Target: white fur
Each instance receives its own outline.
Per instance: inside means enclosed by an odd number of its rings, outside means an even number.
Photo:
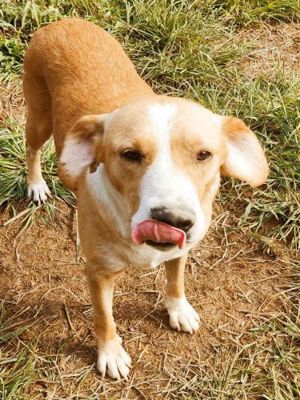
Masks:
[[[140,206],[130,222],[130,213],[126,201],[110,182],[105,171],[105,167],[102,163],[93,174],[87,171],[86,176],[89,190],[96,199],[100,207],[108,212],[114,224],[116,229],[124,240],[117,246],[113,242],[98,249],[102,257],[107,258],[116,272],[130,266],[137,266],[144,269],[154,268],[165,261],[183,256],[199,240],[203,237],[206,231],[205,218],[200,206],[196,189],[188,177],[174,165],[171,155],[170,142],[170,125],[176,112],[176,106],[167,104],[165,105],[154,105],[149,108],[149,121],[153,126],[153,133],[156,137],[158,152],[155,160],[143,177],[140,187]],[[131,241],[131,229],[139,223],[150,218],[150,209],[157,206],[182,207],[187,206],[195,212],[196,217],[194,225],[190,231],[191,237],[190,241],[183,250],[175,247],[167,251],[159,251],[145,244],[138,246]],[[123,259],[127,260],[126,265]]]
[[[166,251],[160,251],[156,249],[145,244],[138,246],[134,244],[130,244],[129,248],[125,249],[125,252],[132,265],[136,265],[143,269],[155,268],[164,262],[173,259],[178,258],[185,255],[192,246],[193,245],[189,245],[182,249],[175,247],[170,250]]]
[[[191,334],[198,330],[199,324],[200,319],[197,313],[186,299],[185,297],[179,298],[170,297],[166,297],[165,301],[165,305],[169,314],[169,323],[171,328],[175,329],[179,331],[189,332]]]
[[[196,188],[188,176],[175,165],[172,159],[170,144],[171,140],[171,129],[172,119],[176,112],[176,106],[168,104],[163,105],[154,105],[149,108],[149,118],[150,122],[153,126],[153,133],[157,142],[158,151],[156,158],[143,177],[140,188],[140,204],[138,209],[132,219],[132,228],[147,219],[151,218],[151,209],[159,206],[169,207],[174,209],[178,208],[187,207],[193,210],[196,216],[194,224],[190,232],[191,240],[194,243],[202,238],[206,231],[205,218],[199,202]]]
[[[28,198],[33,200],[33,201],[39,203],[37,204],[44,203],[47,199],[47,197],[51,197],[51,193],[45,181],[42,179],[43,180],[37,183],[28,183],[28,187],[27,194]]]
[[[106,211],[111,217],[116,229],[121,235],[122,237],[126,237],[130,236],[130,225],[128,222],[129,218],[129,211],[126,203],[121,195],[113,186],[107,176],[105,169],[104,164],[100,164],[95,172],[91,173],[87,172],[86,178],[90,192],[93,193],[94,197],[103,205]]]
[[[99,353],[97,363],[97,367],[102,376],[104,377],[107,371],[110,376],[115,379],[127,378],[131,364],[131,358],[127,352],[124,349],[121,343],[122,341],[118,335],[115,339],[107,341],[102,345],[100,345],[98,351]]]
[[[111,184],[106,174],[104,165],[100,164],[95,172],[91,173],[87,170],[86,174],[86,178],[88,189],[93,195],[102,210],[104,208],[111,218],[114,224],[116,229],[124,240],[120,246],[116,246],[115,243],[107,243],[98,250],[101,256],[107,259],[109,263],[115,272],[119,271],[129,266],[137,266],[143,269],[155,268],[165,261],[185,255],[188,250],[192,247],[192,244],[187,246],[183,249],[176,247],[168,251],[163,252],[155,249],[145,244],[138,246],[132,242],[131,237],[130,215],[126,203],[123,198]],[[124,259],[127,259],[127,263],[124,265]]]
[[[245,143],[244,149],[234,145],[228,142],[226,143],[227,151],[227,158],[226,163],[228,164],[229,168],[238,171],[238,175],[245,176],[245,180],[252,181],[253,168],[251,164],[251,157],[249,161],[246,154],[251,152],[249,148],[248,149],[249,143]]]
[[[245,181],[254,187],[264,183],[267,178],[268,172],[268,168],[267,161],[257,138],[250,132],[245,131],[237,135],[227,137],[225,142],[227,149],[227,157],[224,164],[227,174],[234,176]]]
[[[80,141],[76,138],[73,138],[66,141],[59,161],[63,164],[65,169],[70,176],[75,177],[79,176],[84,167],[88,166],[92,163],[93,159],[92,143],[87,140],[85,141]]]
[[[104,287],[101,292],[103,296],[103,304],[105,304],[105,308],[110,310],[112,309],[113,301],[113,291],[111,287]]]
[[[64,164],[64,168],[70,176],[74,177],[78,177],[86,166],[90,165],[93,161],[94,153],[93,146],[94,148],[94,143],[93,134],[92,136],[84,139],[76,137],[71,137],[65,141],[62,153],[60,157],[60,162]],[[88,123],[94,126],[95,131],[94,135],[100,135],[98,137],[102,136],[103,132],[104,131],[100,129],[97,133],[97,124],[105,126],[110,119],[112,113],[110,114],[88,115],[81,118],[77,123],[74,129],[79,129],[81,124]]]
[[[108,243],[98,248],[102,258],[105,258],[113,271],[117,272],[129,267],[137,267],[143,270],[147,270],[155,268],[164,262],[179,257],[184,256],[192,246],[191,244],[183,249],[175,247],[168,251],[160,251],[145,244],[139,246],[135,244],[129,239],[121,243],[117,246],[113,243]]]

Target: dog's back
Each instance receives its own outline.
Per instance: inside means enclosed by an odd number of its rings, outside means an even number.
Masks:
[[[29,144],[37,138],[38,142],[44,142],[53,132],[58,156],[61,152],[65,134],[82,115],[109,112],[139,96],[152,93],[151,89],[138,75],[133,65],[117,41],[109,34],[102,29],[84,20],[73,18],[53,23],[38,30],[33,36],[25,55],[24,66],[24,92],[28,108],[28,129],[35,132],[29,139]]]

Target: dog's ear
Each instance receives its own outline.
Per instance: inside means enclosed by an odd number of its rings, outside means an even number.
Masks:
[[[103,147],[102,145],[104,133],[104,125],[108,114],[102,114],[100,115],[88,115],[80,118],[66,136],[62,153],[59,160],[58,172],[61,180],[68,188],[74,191],[77,190],[77,181],[84,168],[89,167],[92,173],[96,169],[98,164],[103,161]]]
[[[234,117],[220,117],[221,121],[222,131],[224,135],[227,155],[224,163],[221,168],[221,172],[223,175],[235,177],[245,181],[253,187],[256,187],[266,182],[269,170],[267,161],[263,150],[256,136],[245,124],[242,120]]]

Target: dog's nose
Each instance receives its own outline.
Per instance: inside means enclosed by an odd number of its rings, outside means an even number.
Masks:
[[[157,221],[163,222],[170,225],[174,227],[182,230],[187,233],[193,225],[195,221],[195,216],[192,211],[181,210],[177,211],[166,207],[158,207],[151,209],[151,218]]]

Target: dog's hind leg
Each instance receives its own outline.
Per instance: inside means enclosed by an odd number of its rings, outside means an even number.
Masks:
[[[45,83],[39,78],[31,77],[27,74],[25,74],[23,84],[25,97],[28,109],[27,121],[25,130],[26,136],[27,157],[28,175],[27,179],[28,189],[28,198],[29,198],[38,203],[45,202],[48,196],[50,196],[50,191],[42,176],[41,167],[41,151],[42,147],[52,134],[51,98]]]

